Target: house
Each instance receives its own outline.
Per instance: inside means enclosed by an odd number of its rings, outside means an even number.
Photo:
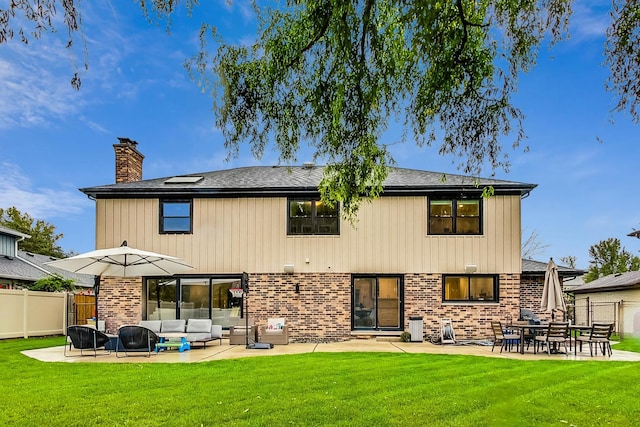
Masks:
[[[34,282],[51,274],[58,274],[67,279],[73,279],[76,286],[89,288],[93,286],[93,276],[68,272],[44,264],[57,258],[18,250],[18,242],[31,236],[5,227],[0,227],[0,289],[19,289],[34,283]]]
[[[393,168],[385,183],[381,198],[362,205],[355,225],[340,218],[339,207],[323,205],[316,190],[324,169],[309,163],[299,167],[248,167],[146,180],[142,180],[143,155],[138,151],[136,142],[124,137],[114,147],[116,159],[116,183],[80,189],[96,203],[96,248],[116,247],[125,239],[131,247],[182,257],[195,268],[193,274],[175,277],[103,278],[97,311],[104,314],[108,330],[143,319],[209,317],[226,328],[235,323],[242,312],[241,274],[248,273],[249,291],[246,300],[251,318],[263,325],[269,317],[286,317],[292,341],[341,341],[357,335],[398,335],[408,327],[410,316],[422,316],[427,337],[439,330],[441,318],[452,318],[456,335],[460,340],[491,337],[490,320],[518,316],[521,305],[522,270],[521,251],[521,199],[529,195],[536,185],[517,182],[452,175],[424,171]],[[484,199],[481,194],[484,186],[493,186],[495,195]]]
[[[593,322],[614,322],[615,330],[622,334],[629,334],[640,337],[640,271],[621,272],[605,276],[572,289],[571,291],[575,297],[576,317],[576,324],[589,324]]]

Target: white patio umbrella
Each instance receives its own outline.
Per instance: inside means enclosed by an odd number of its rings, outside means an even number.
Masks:
[[[134,277],[145,276],[169,276],[188,272],[194,269],[182,259],[175,257],[128,247],[125,240],[120,247],[97,250],[67,258],[45,263],[45,264],[72,272],[97,275],[95,288],[96,300],[96,321],[97,319],[97,298],[99,291],[100,276]]]
[[[46,263],[48,265],[72,272],[102,276],[134,277],[143,276],[152,276],[171,275],[184,273],[194,269],[181,258],[150,252],[128,247],[126,240],[118,247],[98,250]]]
[[[545,277],[541,304],[541,308],[548,312],[552,312],[552,318],[554,318],[554,310],[560,310],[564,313],[566,313],[566,307],[562,292],[561,286],[558,274],[558,268],[551,257],[545,272]]]

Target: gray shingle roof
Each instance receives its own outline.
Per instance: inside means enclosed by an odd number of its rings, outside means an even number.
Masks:
[[[14,280],[33,281],[37,280],[45,275],[42,271],[24,261],[18,257],[13,257],[9,258],[4,256],[0,258],[0,277]]]
[[[44,277],[49,273],[56,273],[67,279],[74,279],[76,286],[87,287],[92,287],[94,283],[94,276],[90,275],[74,273],[44,265],[44,263],[57,259],[48,256],[30,253],[22,251],[18,251],[18,256],[9,258],[5,257],[0,257],[0,277],[14,280],[18,280],[32,282]]]
[[[546,270],[548,263],[529,259],[522,259],[522,274],[544,274]],[[585,271],[578,269],[574,269],[566,266],[558,265],[558,274],[561,276],[572,276],[583,275]]]
[[[639,288],[640,286],[640,271],[630,271],[632,272],[618,273],[609,275],[598,279],[580,286],[573,289],[572,292],[577,293],[604,292],[604,291],[621,290]]]
[[[324,167],[320,166],[254,166],[185,175],[186,176],[202,176],[203,180],[193,183],[165,183],[170,177],[91,187],[81,189],[85,194],[94,197],[119,195],[119,197],[167,194],[199,194],[211,196],[248,195],[275,195],[316,192],[323,175]],[[472,177],[409,169],[392,168],[384,184],[386,194],[396,193],[469,191],[480,192],[485,186],[493,186],[498,194],[508,192],[523,195],[529,193],[536,185],[511,181]]]

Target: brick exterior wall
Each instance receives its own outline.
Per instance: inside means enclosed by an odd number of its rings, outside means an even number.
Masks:
[[[142,167],[144,157],[136,148],[138,142],[125,138],[118,138],[120,142],[113,145],[115,153],[115,183],[133,182],[142,180],[143,165]]]
[[[250,274],[250,288],[248,301],[250,314],[259,324],[264,325],[268,317],[285,317],[289,326],[290,341],[295,342],[324,342],[343,341],[351,338],[351,308],[351,274],[320,273],[302,274]],[[296,283],[301,291],[295,294]]]
[[[516,320],[519,312],[519,275],[500,275],[499,279],[500,287],[499,303],[480,304],[448,303],[442,303],[442,276],[438,274],[406,274],[404,282],[405,304],[405,329],[408,329],[410,316],[423,316],[425,338],[429,339],[434,335],[439,336],[441,319],[446,318],[452,319],[453,328],[457,340],[468,340],[493,339],[493,334],[490,327],[490,321],[495,320],[505,321],[509,314]]]
[[[247,300],[250,318],[263,326],[270,317],[285,317],[289,326],[291,342],[333,342],[351,340],[351,275],[343,273],[298,273],[290,274],[279,273],[275,274],[249,274],[250,290]],[[410,316],[424,316],[424,334],[427,339],[439,334],[441,318],[452,318],[456,340],[485,340],[493,337],[490,327],[490,320],[506,321],[509,315],[515,321],[518,317],[520,307],[531,308],[544,320],[550,316],[538,309],[542,291],[542,285],[539,278],[529,278],[521,283],[520,274],[503,274],[499,276],[500,286],[500,302],[486,304],[442,303],[442,280],[440,274],[404,274],[404,330],[408,330]],[[107,330],[114,333],[120,325],[139,323],[142,313],[142,278],[123,278],[107,277],[102,279],[98,301],[99,318],[106,321]],[[300,293],[295,293],[298,284]]]
[[[527,275],[523,275],[521,279],[521,284],[520,307],[532,310],[542,321],[546,322],[551,321],[551,313],[546,312],[540,308],[540,307],[544,285],[544,275],[539,275],[533,276]],[[563,278],[560,276],[560,282],[563,286]],[[557,318],[558,322],[563,319]]]
[[[132,278],[110,277],[102,277],[98,297],[98,318],[105,321],[106,332],[115,333],[120,326],[128,324],[139,324],[142,314],[142,280],[140,277]]]

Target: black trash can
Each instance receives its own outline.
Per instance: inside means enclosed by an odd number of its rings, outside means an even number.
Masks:
[[[424,338],[423,329],[423,316],[410,316],[409,321],[409,331],[411,335],[410,342],[423,342]]]

